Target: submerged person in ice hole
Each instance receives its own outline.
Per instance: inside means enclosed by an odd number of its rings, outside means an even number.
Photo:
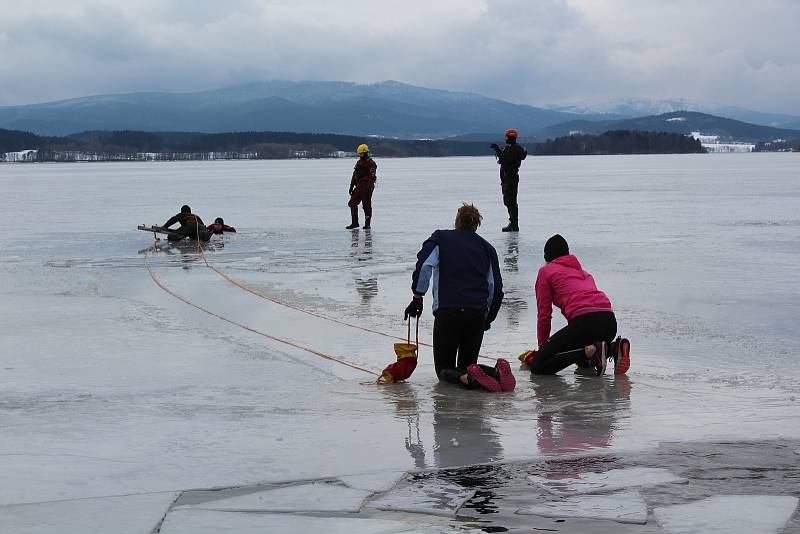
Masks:
[[[194,240],[198,238],[202,241],[206,242],[210,240],[212,234],[204,224],[201,218],[197,215],[191,212],[191,208],[187,205],[183,205],[180,212],[165,222],[164,227],[168,228],[176,223],[180,223],[180,227],[176,230],[177,235],[168,235],[168,241],[179,241],[187,237]]]
[[[225,232],[236,233],[236,229],[235,228],[224,223],[224,221],[221,217],[217,217],[212,224],[208,226],[208,230],[213,234],[219,235]]]
[[[600,376],[605,372],[608,358],[614,358],[615,373],[622,374],[628,370],[630,363],[630,344],[627,339],[618,338],[612,342],[617,332],[617,324],[610,300],[602,291],[598,290],[592,275],[583,270],[577,258],[569,253],[568,242],[560,235],[556,234],[547,241],[544,248],[544,258],[547,263],[539,269],[535,287],[537,306],[537,323],[538,351],[531,351],[524,360],[533,374],[553,374],[573,364],[577,365],[576,374]],[[550,336],[553,304],[560,309],[568,322],[567,326]]]
[[[465,203],[457,212],[454,230],[436,230],[422,245],[412,278],[413,299],[405,310],[405,317],[419,317],[423,310],[423,298],[432,280],[433,284],[433,298],[432,311],[435,317],[433,339],[434,365],[439,380],[461,385],[468,388],[482,387],[493,392],[514,390],[515,380],[507,360],[499,359],[495,367],[478,365],[477,361],[484,333],[496,317],[503,298],[502,281],[497,254],[494,247],[476,233],[482,218],[477,208]]]

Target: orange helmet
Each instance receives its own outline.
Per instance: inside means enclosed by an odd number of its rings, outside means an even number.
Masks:
[[[516,129],[510,128],[505,131],[505,136],[508,137],[514,137],[514,138],[518,137],[518,132]]]

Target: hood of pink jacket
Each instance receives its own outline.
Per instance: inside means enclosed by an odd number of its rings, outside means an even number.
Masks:
[[[580,263],[577,258],[573,255],[568,255],[564,256],[561,256],[550,262],[551,266],[553,264],[580,271],[586,275],[589,275],[582,268]]]

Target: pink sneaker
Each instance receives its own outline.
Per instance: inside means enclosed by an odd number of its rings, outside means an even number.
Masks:
[[[467,367],[467,373],[472,380],[487,390],[496,393],[502,391],[499,381],[494,378],[487,375],[479,365],[475,364],[472,364]]]
[[[514,391],[516,385],[516,381],[508,361],[499,357],[495,366],[498,372],[499,377],[498,381],[503,392],[509,392]]]

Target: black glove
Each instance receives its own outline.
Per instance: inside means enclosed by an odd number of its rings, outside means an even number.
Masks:
[[[422,315],[423,309],[423,299],[421,298],[414,297],[409,305],[405,308],[404,320],[408,320],[410,316],[411,317],[418,317]]]
[[[355,188],[355,186],[351,184],[349,188],[349,194],[352,195]]]
[[[484,324],[484,331],[488,331],[491,327],[491,323],[487,321]]]
[[[492,148],[496,151],[499,151],[500,149],[499,145],[495,143],[493,143],[489,146]]]

